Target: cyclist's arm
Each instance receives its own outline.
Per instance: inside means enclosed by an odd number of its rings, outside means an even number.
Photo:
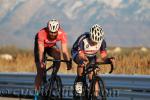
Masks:
[[[61,47],[64,60],[66,60],[70,61],[70,58],[68,50],[68,46],[66,33],[62,30],[61,31],[60,39],[61,41]],[[67,68],[67,70],[70,70],[72,66],[71,64],[73,63],[69,62],[66,62]]]
[[[60,38],[61,42],[61,47],[64,60],[69,60],[70,59],[68,50],[67,37],[65,32],[61,29],[60,31],[61,33],[60,37],[61,39]]]
[[[100,50],[100,54],[102,59],[105,63],[111,63],[109,62],[114,63],[114,58],[111,58],[111,59],[107,57],[106,44],[105,40],[103,40]]]
[[[106,50],[102,50],[104,51],[100,51],[100,54],[103,61],[105,61],[106,57],[107,59],[107,54]]]
[[[67,62],[66,61],[67,69],[68,70],[70,70],[72,67],[72,61],[71,63],[70,60],[69,53],[67,48],[67,46],[68,48],[67,43],[62,43],[61,48],[62,46],[62,52],[64,60],[66,60],[70,62]]]
[[[41,38],[40,34],[38,34],[38,47],[39,59],[41,66],[42,68],[43,66],[42,67],[43,61],[43,59],[44,55],[43,57],[44,53],[44,40],[45,39]]]
[[[64,60],[69,60],[70,59],[69,54],[67,47],[68,47],[67,44],[68,43],[63,43],[61,44],[62,50],[62,52]]]
[[[83,67],[85,63],[86,65],[89,61],[86,55],[85,56],[84,43],[81,39],[81,41],[79,41],[78,46],[78,54],[80,59],[83,60],[84,64],[83,63]]]
[[[101,57],[104,62],[107,58],[106,43],[105,40],[103,40],[101,45],[100,52]]]
[[[39,44],[39,48],[38,46],[39,52],[39,59],[41,63],[43,60],[44,47],[44,45],[43,44]]]

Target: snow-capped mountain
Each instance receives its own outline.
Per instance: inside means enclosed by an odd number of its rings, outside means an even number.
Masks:
[[[69,44],[71,46],[77,37],[82,33],[89,30],[90,27],[95,23],[102,25],[106,34],[105,33],[105,38],[109,46],[146,46],[150,47],[150,41],[149,43],[150,33],[150,0],[1,0],[0,3],[0,45],[12,44],[23,47],[33,47],[34,36],[41,28],[46,26],[47,21],[52,18],[59,19],[61,25],[68,34]]]

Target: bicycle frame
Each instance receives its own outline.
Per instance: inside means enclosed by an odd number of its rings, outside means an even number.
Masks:
[[[54,69],[53,63],[51,66],[46,69],[46,66],[44,72],[43,82],[46,82],[47,81],[46,77],[47,75],[47,71],[51,70],[52,68],[53,70],[52,69],[52,74],[50,75],[56,74],[58,73],[54,73]],[[46,56],[44,59],[45,64],[47,61],[50,61],[54,63],[55,62],[67,62],[71,63],[72,59],[68,60],[70,61],[66,60],[62,60],[52,59],[48,59]]]
[[[57,97],[56,95],[56,100],[61,100],[62,96],[61,92],[62,94],[62,83],[61,78],[57,75],[57,71],[54,71],[58,69],[57,68],[55,69],[54,63],[57,62],[67,62],[71,63],[72,60],[70,58],[70,61],[64,60],[62,60],[48,59],[46,56],[44,60],[45,64],[46,64],[48,60],[49,61],[53,62],[53,64],[47,68],[46,69],[46,65],[45,67],[43,78],[41,89],[41,93],[43,94],[43,98],[48,97],[49,98],[53,97],[50,95],[53,95],[53,91],[54,89],[50,87],[53,87],[54,84],[52,83],[55,82],[57,83],[56,87],[58,88],[59,87],[58,91],[60,91],[59,97]],[[47,71],[51,70],[52,68],[51,78],[50,76],[48,80],[47,78]],[[53,96],[54,97],[55,99],[55,96]]]
[[[99,69],[99,65],[108,64],[110,64],[110,68],[111,66],[109,73],[113,73],[112,72],[114,68],[113,64],[110,62],[104,63],[106,62],[97,62],[93,63],[90,63],[85,66],[84,65],[82,76],[82,81],[84,85],[88,85],[87,84],[86,79],[86,75],[92,72],[93,72],[92,79],[93,82],[96,78],[97,80],[98,75],[97,77],[97,72],[95,71],[98,67]],[[73,91],[74,95],[75,100],[76,100],[76,95],[78,98],[78,93],[77,95],[75,91],[74,92]],[[83,92],[81,95],[81,99],[83,97],[85,96],[83,95],[82,94],[86,94]],[[76,81],[77,82],[79,82],[75,80],[74,86],[74,90],[75,88]],[[90,87],[88,86],[87,86],[88,88],[92,88],[91,87],[92,84],[90,82]],[[88,91],[86,87],[86,89],[85,91]],[[91,89],[90,91],[87,93],[90,93]],[[87,95],[90,96],[90,95],[91,94]]]
[[[109,62],[107,63],[98,62],[94,64],[89,64],[87,70],[87,75],[91,70],[89,70],[91,66],[92,67],[92,73],[93,71],[92,80],[90,84],[89,98],[92,98],[92,100],[94,99],[95,100],[94,98],[96,98],[94,97],[100,95],[100,97],[102,100],[106,100],[106,90],[105,85],[103,81],[100,76],[97,76],[97,68],[99,68],[99,65],[106,64],[110,64],[111,66],[111,71],[110,69],[109,73],[112,73],[113,69],[114,69],[113,64]],[[99,93],[97,90],[97,93],[95,89],[96,89],[95,85],[96,86],[100,87],[99,88]]]
[[[89,74],[87,73],[93,72],[94,75],[96,75],[95,70],[100,67],[99,65],[111,64],[110,65],[111,68],[109,72],[108,71],[109,74],[113,72],[114,68],[113,64],[111,63],[99,62],[95,62],[97,63],[90,63],[86,65],[85,72],[84,71],[83,76],[85,74]]]

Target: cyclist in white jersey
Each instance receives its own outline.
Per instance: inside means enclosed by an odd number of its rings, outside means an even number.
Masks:
[[[105,62],[112,60],[107,58],[106,43],[104,39],[104,32],[102,28],[102,27],[97,24],[96,24],[91,27],[90,32],[86,32],[78,37],[73,46],[71,50],[72,58],[74,61],[78,66],[77,67],[77,71],[78,79],[80,82],[83,71],[83,67],[89,62],[96,62],[97,58],[96,54],[99,52],[103,61]],[[89,77],[89,81],[92,80],[92,73],[91,73],[87,76]]]

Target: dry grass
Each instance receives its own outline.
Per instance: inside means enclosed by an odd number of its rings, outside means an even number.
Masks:
[[[115,56],[116,60],[115,65],[116,66],[115,73],[120,74],[145,74],[149,75],[150,73],[150,53],[149,51],[145,52],[143,52],[139,50],[136,49],[138,48],[134,48],[134,49],[123,51],[123,53],[114,53],[113,55],[113,53],[109,55]]]
[[[0,49],[0,54],[4,54],[7,53],[12,55],[14,59],[10,61],[4,59],[0,59],[0,67],[1,65],[0,69],[0,72],[32,72],[36,70],[34,66],[35,66],[33,60],[34,62],[33,53],[31,50],[29,50],[18,49],[15,47],[10,46],[12,47],[4,47]]]
[[[144,52],[142,52],[138,49],[140,48],[125,48],[119,53],[114,53],[110,52],[109,54],[110,56],[114,56],[116,58],[115,63],[115,69],[113,73],[118,74],[137,74],[150,75],[150,51]],[[0,72],[36,72],[36,68],[34,63],[33,50],[16,49],[18,48],[11,46],[8,47],[1,47],[0,50],[0,54],[8,53],[12,55],[13,55],[14,59],[12,61],[8,61],[3,59],[0,59]],[[66,68],[65,64],[62,63],[60,70],[60,73],[76,73],[76,66],[77,65],[73,64],[73,68],[71,71],[67,71]],[[105,68],[107,69],[102,69],[105,71],[109,68]],[[112,49],[114,48],[110,48],[110,50]]]

